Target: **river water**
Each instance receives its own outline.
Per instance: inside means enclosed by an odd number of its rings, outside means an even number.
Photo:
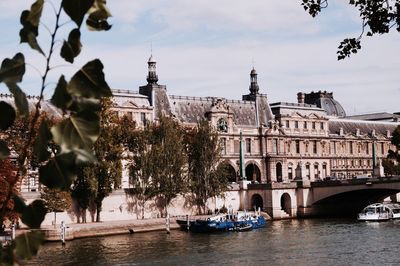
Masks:
[[[310,219],[308,220],[288,220],[268,222],[266,228],[245,232],[234,232],[210,234],[196,234],[175,230],[168,235],[164,232],[137,233],[137,234],[82,239],[67,242],[66,246],[62,247],[60,243],[50,243],[44,245],[35,259],[27,262],[26,265],[297,265],[400,265],[400,220],[384,222],[358,222],[346,219]]]

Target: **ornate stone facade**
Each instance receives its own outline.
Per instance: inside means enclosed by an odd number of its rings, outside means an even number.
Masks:
[[[136,102],[140,100],[142,104],[120,105],[117,99],[121,96],[119,91],[114,91],[115,99],[115,110],[121,114],[128,114],[140,124],[145,114],[149,121],[157,120],[161,113],[172,116],[185,125],[193,126],[202,119],[207,119],[219,131],[224,161],[230,168],[230,181],[235,182],[245,179],[260,183],[289,183],[293,180],[314,180],[355,178],[359,176],[371,176],[373,173],[374,159],[376,164],[387,155],[388,150],[392,148],[390,143],[391,133],[399,123],[395,121],[374,121],[347,119],[344,109],[333,97],[332,93],[324,92],[298,93],[298,103],[285,103],[281,102],[269,104],[267,95],[259,93],[256,69],[251,69],[249,94],[243,96],[242,100],[231,100],[213,97],[196,97],[168,95],[166,85],[158,85],[158,77],[155,71],[156,62],[152,55],[148,61],[149,71],[147,78],[148,84],[140,87],[138,93],[125,92],[124,96],[128,102]],[[239,176],[239,160],[240,144],[245,152],[245,176]]]

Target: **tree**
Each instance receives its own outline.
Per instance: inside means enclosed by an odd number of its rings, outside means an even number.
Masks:
[[[12,164],[10,160],[6,159],[0,162],[0,205],[1,209],[4,205],[6,210],[4,218],[0,222],[0,232],[2,231],[5,220],[12,222],[18,221],[18,213],[14,209],[14,200],[12,199],[7,200],[6,196],[7,192],[10,188],[10,184],[12,184],[16,176],[16,167]],[[16,188],[12,188],[14,193],[17,193]]]
[[[227,188],[228,184],[228,180],[223,167],[218,167],[221,157],[221,147],[219,143],[218,135],[209,123],[208,121],[204,120],[199,122],[196,128],[188,132],[186,140],[188,153],[188,161],[189,183],[190,190],[194,198],[194,202],[198,208],[199,212],[206,213],[206,203],[209,198],[221,195]]]
[[[387,34],[394,27],[400,33],[400,0],[375,0],[371,1],[367,0],[350,0],[348,3],[358,9],[360,17],[362,21],[360,35],[356,38],[345,38],[340,44],[337,52],[339,61],[347,57],[361,49],[361,40],[364,35],[369,36]],[[328,0],[302,0],[302,6],[310,15],[314,17],[319,14],[321,10],[328,7]]]
[[[103,0],[60,0],[58,9],[53,5],[48,5],[55,13],[55,25],[50,37],[49,51],[45,53],[38,42],[39,28],[42,13],[44,9],[44,0],[36,0],[29,10],[24,10],[21,14],[20,21],[22,28],[19,33],[21,43],[27,43],[30,47],[44,56],[45,60],[44,70],[40,77],[41,81],[40,93],[29,124],[26,138],[16,160],[18,169],[16,176],[12,179],[4,193],[4,202],[8,202],[13,199],[23,223],[32,228],[39,228],[44,218],[46,211],[43,201],[37,200],[26,206],[21,199],[15,189],[25,175],[27,167],[33,155],[37,160],[40,182],[50,188],[56,188],[67,190],[76,177],[76,170],[80,164],[94,161],[92,146],[99,134],[99,117],[97,113],[100,98],[111,95],[111,91],[105,80],[102,63],[97,59],[91,61],[86,64],[67,82],[63,74],[59,79],[50,102],[67,114],[63,120],[51,127],[45,119],[39,123],[41,104],[44,98],[44,90],[49,83],[48,74],[53,68],[51,64],[59,37],[59,28],[73,24],[60,24],[60,17],[66,14],[74,23],[78,27],[72,29],[60,50],[60,56],[68,62],[73,63],[74,59],[81,51],[82,45],[80,41],[80,28],[87,13],[86,25],[92,30],[108,30],[111,26],[107,23],[107,19],[110,15]],[[22,81],[25,70],[25,56],[21,53],[17,53],[14,57],[3,59],[0,70],[0,83],[4,83],[13,95],[15,100],[14,106],[0,100],[0,135],[12,125],[17,117],[27,117],[29,113],[28,101],[25,94],[18,84]],[[41,241],[38,232],[29,232],[16,238],[16,243],[6,252],[0,252],[1,261],[7,254],[7,263],[14,264],[14,258],[30,258],[31,254],[36,254]],[[0,160],[7,159],[10,155],[10,145],[5,141],[0,139]],[[3,204],[0,209],[0,220],[3,221],[7,211],[7,204]],[[53,141],[60,149],[49,150],[48,146]],[[34,129],[38,126],[38,132]]]
[[[159,119],[158,123],[154,123],[151,127],[151,136],[150,143],[151,147],[149,153],[149,158],[153,165],[150,170],[150,175],[153,181],[155,188],[155,193],[166,215],[168,215],[168,206],[173,198],[175,198],[177,195],[186,191],[186,175],[185,166],[187,162],[185,148],[183,142],[183,131],[180,125],[175,121],[172,118],[161,115]]]
[[[44,188],[41,192],[41,198],[44,202],[46,208],[48,212],[54,212],[54,227],[56,227],[56,221],[57,223],[56,214],[58,212],[62,212],[69,209],[71,205],[72,200],[69,191],[62,191],[58,189],[54,189]]]
[[[123,158],[123,149],[120,142],[119,133],[121,129],[121,125],[118,120],[113,114],[110,108],[112,103],[110,98],[102,98],[102,108],[100,113],[101,123],[100,135],[94,145],[94,149],[97,162],[96,164],[90,165],[84,168],[84,173],[88,179],[93,179],[95,184],[94,191],[94,196],[93,200],[96,205],[96,222],[100,222],[100,214],[102,207],[102,201],[116,188],[120,187],[122,175],[122,166],[121,161]]]
[[[132,163],[129,168],[130,180],[130,184],[132,185],[132,189],[129,189],[128,193],[129,193],[136,197],[138,202],[141,209],[141,219],[144,219],[144,214],[146,202],[147,202],[155,196],[155,188],[153,180],[151,176],[154,164],[151,157],[152,153],[151,152],[150,140],[152,131],[148,126],[141,130],[135,130],[130,134],[131,138],[130,143],[135,143],[136,145],[131,147],[129,150],[132,155]]]
[[[383,160],[383,166],[385,170],[385,172],[389,175],[400,175],[400,126],[397,126],[395,130],[392,133],[391,143],[395,146],[395,150],[389,150],[388,154],[387,159]]]

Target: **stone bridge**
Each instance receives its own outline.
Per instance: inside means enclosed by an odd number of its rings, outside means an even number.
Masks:
[[[245,191],[246,195],[242,197],[242,207],[245,209],[253,209],[255,206],[260,207],[275,219],[284,218],[319,216],[354,216],[367,205],[376,202],[400,192],[400,177],[391,177],[389,178],[372,178],[345,180],[315,181],[317,182],[301,181],[286,183],[256,184],[248,184]]]

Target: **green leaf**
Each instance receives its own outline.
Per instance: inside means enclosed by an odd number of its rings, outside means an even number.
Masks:
[[[10,152],[8,148],[6,143],[4,141],[0,140],[0,160],[3,159],[7,159],[10,154]]]
[[[22,53],[18,53],[11,59],[7,58],[3,60],[0,71],[0,82],[11,83],[17,83],[22,81],[22,78],[25,72],[25,65],[24,56]]]
[[[39,231],[30,231],[32,232],[27,232],[20,235],[15,239],[16,244],[16,248],[15,252],[17,257],[20,259],[30,259],[37,254],[38,251],[40,247],[44,240],[43,234]]]
[[[13,124],[16,117],[16,113],[13,107],[7,103],[3,101],[0,101],[0,130],[5,130],[11,126]]]
[[[107,83],[106,83],[103,71],[103,65],[100,60],[96,59],[91,61],[86,64],[73,76],[68,85],[67,89],[70,94],[78,97],[93,98],[99,99],[103,97],[111,97],[112,95],[111,90]]]
[[[47,120],[43,120],[39,128],[39,131],[33,145],[33,152],[39,162],[43,162],[49,159],[50,155],[51,155],[49,151],[48,150],[48,143],[52,138],[52,137]]]
[[[43,201],[41,200],[36,200],[24,208],[21,218],[22,222],[27,225],[31,228],[38,229],[44,219],[47,212]]]
[[[72,102],[70,106],[68,106],[68,110],[72,111],[77,112],[85,111],[86,110],[94,112],[99,112],[101,109],[101,105],[100,100],[92,98],[90,98],[76,97]]]
[[[26,94],[14,83],[7,83],[7,85],[11,93],[13,94],[15,102],[16,107],[18,111],[19,115],[24,116],[28,116],[29,114],[29,109],[28,102],[26,96]]]
[[[83,19],[85,15],[92,6],[94,2],[94,0],[63,0],[62,2],[62,6],[66,14],[80,27],[82,23]]]
[[[100,121],[98,115],[92,112],[87,111],[83,111],[72,115],[67,119],[58,124],[51,129],[53,136],[54,141],[60,146],[62,151],[69,151],[77,149],[85,149],[90,150],[93,144],[97,140],[100,130]]]
[[[70,94],[68,93],[67,88],[67,83],[65,79],[64,75],[62,75],[59,80],[54,93],[51,99],[51,103],[57,107],[63,110],[66,110],[72,99]]]
[[[73,180],[74,180],[76,176],[75,172],[76,164],[75,165],[76,155],[72,152],[60,154],[54,157],[45,165],[39,168],[39,179],[41,183],[49,188],[58,188],[64,190],[69,189]]]
[[[87,26],[89,30],[99,31],[104,30],[108,31],[107,30],[111,29],[112,26],[108,24],[107,20],[111,15],[109,11],[106,6],[106,1],[104,0],[95,0],[95,2],[91,9],[89,11],[89,15],[87,20],[86,21]]]
[[[76,155],[76,164],[81,165],[85,165],[88,163],[97,163],[97,159],[94,155],[92,151],[85,150],[81,149],[74,151]]]
[[[23,26],[23,27],[20,31],[20,42],[23,43],[28,43],[31,48],[36,50],[42,54],[44,55],[44,53],[38,43],[36,38],[38,35],[38,26],[40,19],[42,6],[36,6],[33,11],[25,10],[21,13],[20,22]],[[35,6],[36,3],[31,6]]]
[[[71,63],[73,63],[75,57],[78,56],[81,50],[82,45],[80,41],[80,38],[81,34],[79,30],[80,29],[73,29],[70,33],[68,38],[68,42],[64,41],[63,45],[61,49],[61,57],[62,57],[67,61]]]
[[[33,26],[37,27],[39,26],[40,18],[42,13],[44,2],[44,0],[37,0],[36,2],[31,5],[31,9],[29,14],[27,18],[27,22],[28,20]]]

